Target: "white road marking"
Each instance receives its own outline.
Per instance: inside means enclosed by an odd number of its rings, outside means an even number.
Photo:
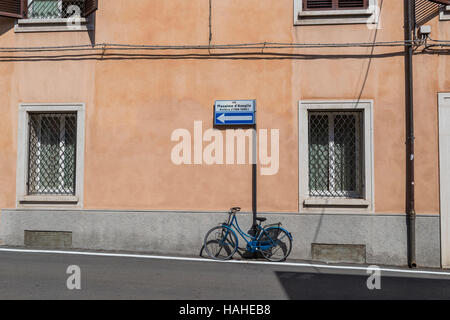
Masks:
[[[277,266],[309,267],[314,268],[345,270],[352,270],[367,271],[370,267],[345,266],[302,263],[280,262],[252,261],[236,260],[220,261],[211,259],[186,257],[166,256],[135,254],[107,253],[100,252],[49,250],[18,249],[6,248],[0,248],[0,252],[32,253],[53,254],[80,255],[91,256],[116,257],[146,259],[167,260],[189,261],[200,262],[227,263],[250,264],[255,264]],[[401,273],[414,274],[433,275],[450,276],[450,272],[445,272],[422,270],[411,270],[386,268],[380,267],[379,270],[386,272]]]

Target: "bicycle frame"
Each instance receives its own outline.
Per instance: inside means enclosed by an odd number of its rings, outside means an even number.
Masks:
[[[229,216],[227,223],[221,224],[229,230],[234,233],[238,242],[240,241],[236,234],[235,229],[238,234],[242,237],[247,244],[247,251],[254,253],[258,250],[267,250],[274,246],[275,246],[275,242],[270,237],[267,233],[265,229],[258,224],[257,227],[259,231],[256,236],[249,235],[249,234],[243,231],[240,227],[235,213],[233,213],[231,220]],[[258,240],[263,233],[271,241],[264,241],[264,245]],[[288,235],[292,240],[290,233],[285,230]],[[225,234],[224,240],[227,238],[228,234]],[[236,243],[237,247],[239,247],[238,243]]]

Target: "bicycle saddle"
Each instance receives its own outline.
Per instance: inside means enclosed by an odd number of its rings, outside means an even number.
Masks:
[[[238,212],[242,209],[239,207],[234,207],[229,210],[234,213],[234,212]]]
[[[262,222],[266,221],[268,219],[264,217],[257,217],[256,220]]]

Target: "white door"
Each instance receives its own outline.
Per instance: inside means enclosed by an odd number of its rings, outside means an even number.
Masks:
[[[439,144],[440,166],[440,204],[441,226],[441,251],[442,267],[446,268],[450,268],[450,93],[441,93],[438,95],[439,105]]]

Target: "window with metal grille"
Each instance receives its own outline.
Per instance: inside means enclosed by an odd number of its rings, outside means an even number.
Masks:
[[[28,5],[28,9],[27,18],[34,19],[46,19],[67,18],[77,14],[77,12],[81,16],[84,11],[85,5],[85,0],[31,0]]]
[[[309,191],[311,197],[330,197],[363,198],[363,135],[362,112],[345,111],[341,112],[310,111],[308,114],[309,128],[309,140],[308,144],[309,154]]]
[[[303,0],[303,10],[307,11],[310,10],[347,10],[364,9],[368,9],[368,0]]]
[[[29,129],[28,178],[27,187],[29,195],[75,195],[76,144],[77,130],[77,113],[29,113]]]
[[[22,1],[21,6],[25,8],[24,16],[29,19],[61,19],[79,17],[86,17],[98,9],[98,0],[16,0],[17,2]],[[0,14],[1,12],[1,5],[0,7]]]

